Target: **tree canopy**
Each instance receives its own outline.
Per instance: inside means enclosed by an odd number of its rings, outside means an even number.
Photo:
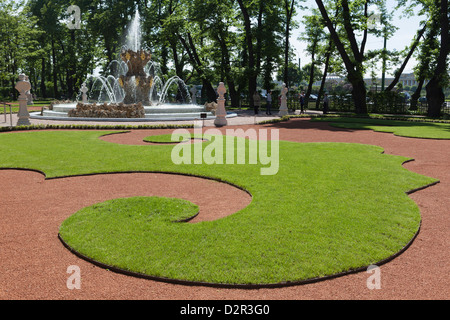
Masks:
[[[304,0],[201,0],[124,0],[80,0],[75,2],[68,0],[27,0],[18,1],[0,0],[0,98],[14,98],[18,93],[13,89],[19,72],[25,72],[29,77],[34,93],[43,98],[75,99],[88,74],[105,72],[112,61],[118,59],[127,28],[137,9],[141,15],[143,43],[153,52],[152,60],[158,64],[162,78],[167,79],[175,75],[192,85],[203,85],[202,97],[205,102],[216,99],[215,88],[220,81],[225,82],[233,105],[238,105],[243,97],[252,106],[253,91],[275,89],[277,79],[291,87],[306,83],[309,96],[313,82],[325,78],[330,71],[339,72],[350,82],[356,113],[367,113],[365,75],[380,59],[387,68],[398,69],[399,76],[403,66],[413,56],[419,61],[415,71],[418,79],[426,78],[432,82],[426,85],[429,99],[434,108],[430,115],[439,115],[437,105],[443,101],[442,93],[448,82],[448,0],[398,0],[399,8],[420,8],[424,21],[404,55],[386,50],[366,50],[368,35],[389,38],[395,33],[397,26],[392,25],[392,12],[387,12],[385,0],[318,0],[310,1],[308,9]],[[304,28],[299,40],[306,43],[306,53],[312,62],[301,70],[294,58],[295,54],[290,39],[293,30],[300,26]],[[74,3],[80,8],[81,19],[79,28],[68,27],[74,17],[68,9]],[[371,24],[374,14],[376,8],[383,28],[374,28]]]

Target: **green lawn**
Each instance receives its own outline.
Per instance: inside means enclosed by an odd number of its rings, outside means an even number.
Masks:
[[[172,139],[172,135],[170,134],[167,134],[163,135],[155,135],[149,136],[145,138],[144,139],[145,142],[156,143],[169,143],[171,144],[181,142],[186,142],[190,141],[185,137],[179,136],[179,140],[173,141]],[[190,134],[190,140],[198,139],[206,139],[208,138],[200,134],[201,135]]]
[[[407,158],[384,154],[382,148],[368,145],[340,143],[299,143],[280,141],[279,172],[275,175],[260,175],[261,165],[224,164],[174,165],[171,159],[172,145],[135,146],[114,144],[97,139],[109,131],[43,131],[39,132],[17,132],[0,134],[0,168],[26,168],[42,171],[49,177],[128,171],[174,172],[209,177],[232,183],[249,191],[253,196],[251,204],[239,212],[222,219],[194,224],[173,222],[180,215],[169,210],[175,217],[147,219],[144,215],[137,219],[137,215],[143,212],[142,205],[131,199],[120,200],[118,207],[109,203],[83,210],[67,220],[60,229],[61,237],[77,251],[105,264],[149,275],[185,280],[229,284],[267,284],[302,280],[324,276],[374,264],[400,251],[414,236],[419,229],[421,217],[418,207],[404,192],[433,183],[435,179],[419,175],[403,168],[402,164]],[[98,218],[107,217],[104,224],[98,225]],[[110,210],[116,211],[118,216],[108,216]],[[115,228],[113,236],[108,236],[109,228]],[[214,142],[202,143],[204,150]]]
[[[313,118],[312,121],[320,121],[329,122],[331,126],[349,129],[368,129],[380,132],[388,132],[400,136],[416,138],[445,139],[450,139],[450,123],[445,123],[421,121],[413,121],[391,120],[371,118],[361,118],[339,117],[320,117],[316,118]]]

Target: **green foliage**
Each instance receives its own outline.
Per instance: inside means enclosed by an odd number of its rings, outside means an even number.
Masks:
[[[0,64],[0,99],[5,98],[17,97],[17,93],[14,87],[18,77],[19,72],[26,71],[25,65],[35,63],[39,56],[43,55],[44,51],[39,48],[38,38],[43,32],[35,27],[36,18],[28,17],[28,9],[23,7],[23,2],[5,1],[1,1],[0,4]]]

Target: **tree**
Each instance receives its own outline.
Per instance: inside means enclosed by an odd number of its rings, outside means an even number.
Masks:
[[[426,34],[424,35],[424,39],[420,45],[419,50],[417,57],[418,64],[415,66],[414,71],[415,76],[418,82],[417,88],[411,97],[411,106],[415,107],[420,96],[426,79],[431,79],[432,75],[433,66],[435,65],[435,61],[437,57],[436,53],[439,52],[440,43],[437,37],[440,28],[439,23],[436,19],[432,19],[427,22],[429,25],[427,28]]]
[[[252,28],[251,17],[249,11],[248,4],[243,2],[245,0],[237,0],[240,8],[244,24],[245,36],[246,43],[247,47],[247,67],[248,87],[250,108],[254,108],[253,93],[257,88],[257,77],[255,55],[254,49],[253,38],[254,38]]]
[[[418,32],[412,44],[408,53],[401,66],[398,70],[395,71],[395,76],[393,80],[390,84],[385,90],[386,91],[391,91],[399,81],[400,77],[404,70],[409,60],[420,42],[420,40],[425,32],[427,25],[425,24]]]
[[[34,27],[37,19],[28,19],[26,10],[21,9],[23,3],[18,3],[7,1],[0,1],[0,22],[1,26],[0,33],[0,53],[2,58],[0,62],[0,86],[4,88],[0,94],[10,97],[11,95],[17,97],[15,86],[19,72],[24,72],[27,68],[27,61],[31,64],[36,64],[43,51],[38,49],[38,39],[41,34],[39,30]],[[33,90],[37,87],[36,77],[31,77]]]
[[[437,60],[435,69],[430,80],[426,86],[428,109],[427,115],[430,117],[439,117],[441,114],[441,109],[445,99],[445,97],[443,89],[448,82],[448,58],[450,47],[448,7],[448,0],[435,0],[435,10],[433,10],[433,16],[440,21],[441,29],[441,37],[439,54]]]
[[[444,88],[449,84],[448,73],[449,65],[448,58],[450,47],[449,40],[449,15],[448,0],[398,0],[398,5],[408,8],[407,13],[412,14],[412,9],[418,6],[420,9],[418,14],[426,16],[428,32],[426,43],[422,48],[422,53],[419,57],[419,62],[421,66],[419,72],[423,76],[430,76],[429,82],[426,86],[426,93],[428,106],[427,115],[430,117],[439,117],[441,114],[441,109],[445,99]],[[431,37],[439,41],[439,45],[430,41]],[[426,68],[427,64],[432,68]],[[431,53],[431,56],[426,53]]]
[[[285,40],[284,57],[284,83],[289,87],[290,83],[289,82],[289,58],[290,44],[289,40],[292,26],[292,19],[295,14],[296,0],[284,0],[283,4],[285,13],[285,37],[284,42]]]
[[[323,30],[325,26],[322,18],[320,14],[316,9],[312,11],[313,14],[309,16],[304,16],[303,21],[304,27],[305,25],[305,30],[302,34],[299,39],[304,40],[308,43],[306,51],[310,54],[311,58],[311,64],[309,68],[309,72],[308,87],[305,95],[305,99],[307,106],[309,101],[309,97],[312,91],[312,87],[313,83],[316,78],[316,55],[318,54],[321,43],[325,38],[325,34]]]
[[[204,24],[204,35],[212,41],[211,45],[205,50],[204,55],[209,57],[207,58],[217,62],[217,67],[220,71],[220,80],[226,82],[231,100],[232,106],[238,106],[240,97],[238,83],[239,71],[233,65],[233,61],[237,61],[237,56],[235,52],[239,43],[237,34],[230,30],[238,24],[236,18],[237,12],[236,7],[232,5],[234,1],[223,1],[211,0],[203,1],[197,0],[193,2],[192,20],[199,24]]]
[[[346,35],[345,39],[340,37],[333,22],[330,18],[322,0],[316,0],[317,4],[335,45],[340,54],[346,68],[347,73],[347,77],[353,88],[352,95],[355,105],[355,111],[359,114],[367,114],[366,93],[364,78],[364,68],[363,64],[365,47],[367,39],[367,33],[368,29],[366,24],[368,16],[368,1],[363,1],[361,10],[356,11],[357,5],[353,6],[354,10],[350,11],[349,0],[342,0],[342,24]],[[359,46],[354,32],[359,29],[363,30],[363,36]],[[348,46],[344,45],[348,42]]]

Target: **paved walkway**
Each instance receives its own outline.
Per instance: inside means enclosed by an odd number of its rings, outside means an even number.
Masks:
[[[132,121],[131,118],[129,122],[117,121],[80,121],[70,120],[68,117],[68,120],[50,120],[30,119],[31,125],[45,125],[49,124],[60,125],[78,124],[97,125],[151,125],[174,124],[176,125],[193,124],[196,120],[176,121]],[[272,115],[266,115],[264,111],[255,116],[253,112],[248,110],[232,110],[239,115],[233,118],[227,118],[228,125],[252,125],[267,120],[275,119],[280,117],[275,113]],[[4,115],[0,115],[0,126],[11,126],[10,116],[8,113],[5,121]],[[16,126],[18,119],[17,114],[12,114],[12,125]],[[214,126],[214,120],[204,120],[204,126]],[[323,112],[313,111],[306,111],[306,114],[320,114]]]

